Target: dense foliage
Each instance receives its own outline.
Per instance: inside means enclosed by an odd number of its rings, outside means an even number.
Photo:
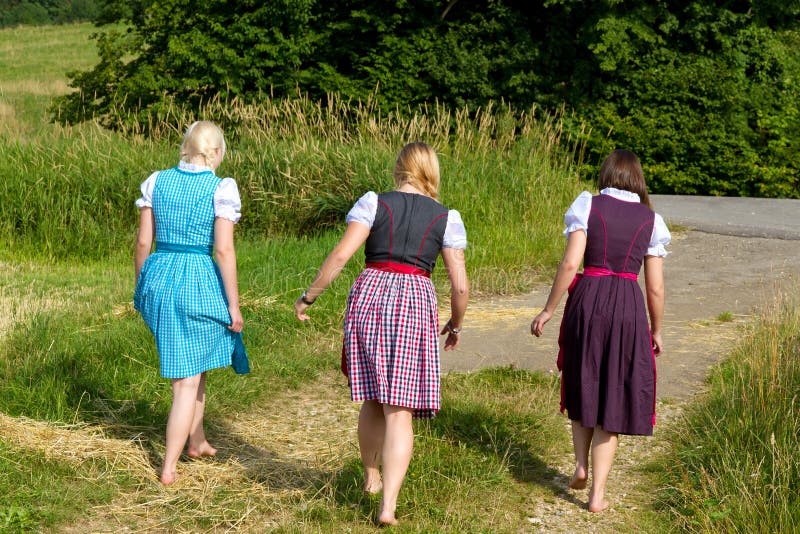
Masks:
[[[98,0],[34,0],[30,1],[22,0],[0,0],[0,28],[21,25],[40,25],[93,20],[99,15]]]
[[[158,117],[165,101],[174,100],[192,106],[215,96],[257,99],[262,95],[290,96],[301,92],[320,99],[332,92],[360,101],[376,101],[384,111],[440,103],[475,108],[501,99],[522,107],[538,104],[553,109],[565,104],[576,110],[575,133],[584,121],[592,127],[588,148],[596,162],[613,147],[629,147],[641,155],[654,191],[667,192],[800,197],[800,111],[798,107],[800,67],[800,2],[687,0],[682,2],[558,0],[309,0],[229,3],[218,0],[197,4],[179,0],[126,2],[104,0],[101,22],[124,21],[130,31],[107,31],[98,38],[101,61],[93,70],[72,74],[73,85],[81,90],[62,99],[57,110],[62,121],[77,121],[100,115],[108,124],[118,124],[122,117]]]

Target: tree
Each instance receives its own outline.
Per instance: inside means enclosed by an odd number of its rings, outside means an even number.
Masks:
[[[187,0],[135,1],[104,0],[99,21],[121,20],[129,24],[129,32],[107,31],[98,38],[101,61],[93,70],[71,74],[76,92],[58,101],[59,117],[68,122],[99,116],[109,125],[126,118],[141,121],[171,101],[190,106],[215,96],[250,99],[306,93],[317,99],[332,91],[356,100],[375,99],[384,110],[406,110],[435,101],[473,109],[499,99],[526,108],[534,103],[549,108],[570,107],[593,128],[588,150],[597,162],[613,147],[629,147],[641,155],[654,191],[665,192],[798,196],[800,121],[798,106],[800,1],[779,1],[622,0],[286,0],[194,3]]]

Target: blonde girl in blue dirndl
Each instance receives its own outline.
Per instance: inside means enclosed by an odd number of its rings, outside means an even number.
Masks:
[[[188,457],[215,456],[217,450],[207,442],[203,427],[207,370],[232,365],[237,373],[246,373],[250,369],[241,334],[243,323],[239,302],[234,236],[234,226],[240,217],[241,204],[236,182],[230,178],[221,179],[214,173],[225,155],[225,142],[221,129],[209,121],[198,121],[188,127],[181,148],[181,159],[177,167],[153,173],[141,186],[142,196],[135,202],[141,213],[135,252],[136,283],[134,305],[154,335],[159,356],[161,377],[171,379],[173,398],[166,430],[166,447],[160,481],[167,486],[177,479],[177,462],[188,440]],[[215,251],[217,263],[211,258]]]

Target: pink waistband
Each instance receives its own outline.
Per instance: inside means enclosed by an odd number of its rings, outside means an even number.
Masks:
[[[583,276],[594,277],[615,276],[635,281],[637,281],[639,276],[635,273],[623,272],[616,272],[603,268],[589,266],[584,268]]]
[[[423,269],[406,264],[388,261],[384,262],[367,262],[365,267],[387,272],[402,274],[411,274],[430,278],[431,274]]]

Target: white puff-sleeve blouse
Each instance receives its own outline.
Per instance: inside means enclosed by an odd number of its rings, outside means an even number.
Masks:
[[[346,219],[346,223],[357,222],[364,224],[371,229],[377,212],[378,202],[378,194],[370,190],[358,200],[348,213]],[[448,213],[448,219],[443,240],[443,248],[467,249],[467,236],[465,227],[460,214],[457,210],[451,209]]]
[[[234,179],[229,177],[222,179],[215,192],[213,197],[215,217],[223,218],[236,223],[241,219],[241,201],[237,185]],[[152,207],[152,196],[156,179],[160,172],[154,172],[140,186],[141,196],[136,202],[137,208]],[[182,170],[190,172],[205,172],[211,170],[209,167],[193,165],[181,161],[178,166]]]
[[[588,231],[588,220],[591,209],[593,195],[587,191],[583,191],[576,199],[567,211],[564,218],[566,227],[564,231],[564,235],[580,230]],[[670,243],[671,235],[661,215],[656,213],[653,230],[646,255],[651,256],[665,257],[669,254],[665,247]],[[638,194],[623,190],[612,188],[605,188],[599,194],[609,195],[620,200],[630,202],[641,202]]]

